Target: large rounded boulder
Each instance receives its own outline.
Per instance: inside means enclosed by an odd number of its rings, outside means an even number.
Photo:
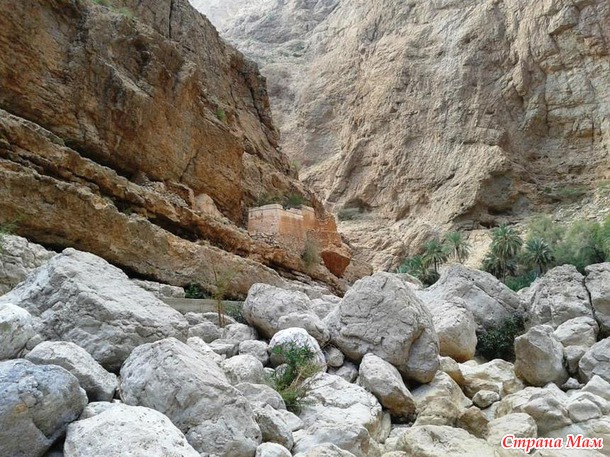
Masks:
[[[372,353],[395,366],[404,377],[420,382],[428,382],[432,380],[438,368],[439,343],[434,327],[430,311],[406,284],[394,275],[387,273],[378,273],[372,276],[361,279],[347,292],[340,304],[326,319],[330,329],[333,343],[350,359],[359,362],[365,354]]]
[[[220,366],[209,357],[203,356],[187,345],[174,338],[170,338],[141,346],[134,350],[121,369],[121,397],[126,404],[151,408],[163,413],[182,431],[193,448],[203,454],[210,454],[226,457],[252,457],[261,441],[261,432],[255,421],[254,413],[248,401],[236,388],[232,387]]]
[[[40,332],[45,340],[71,341],[88,351],[108,371],[117,371],[134,347],[171,336],[186,340],[188,323],[184,317],[150,293],[135,285],[124,272],[97,256],[69,248],[30,274],[27,279],[16,288],[0,298],[0,303],[11,303],[25,309],[40,320]]]
[[[78,418],[87,404],[87,397],[76,378],[63,368],[53,365],[36,365],[26,360],[19,359],[0,362],[0,455],[7,456],[35,457],[43,455],[50,446],[65,433],[67,425]]]
[[[283,289],[266,284],[254,284],[250,289],[242,309],[242,314],[249,324],[256,328],[260,334],[269,339],[280,330],[296,327],[303,328],[321,344],[326,344],[330,337],[327,327],[314,311],[310,298],[303,292]]]
[[[113,403],[109,403],[95,409],[102,404],[94,404],[85,409],[82,420],[69,424],[64,449],[64,457],[120,457],[124,456],[137,457],[196,457],[201,456],[188,443],[185,437],[171,422],[168,418],[159,412],[149,408]]]

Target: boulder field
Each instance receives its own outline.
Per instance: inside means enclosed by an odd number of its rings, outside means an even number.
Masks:
[[[97,256],[72,249],[41,255],[44,248],[31,244],[32,258],[42,259],[34,269],[24,269],[22,282],[0,298],[0,448],[4,456],[103,457],[179,457],[206,456],[239,457],[322,457],[497,456],[527,454],[501,449],[502,438],[508,434],[524,438],[565,438],[569,434],[610,440],[610,340],[605,333],[605,304],[610,298],[605,282],[599,279],[610,272],[610,263],[589,267],[586,277],[564,266],[551,271],[522,293],[515,294],[490,275],[458,267],[447,270],[436,285],[425,290],[403,275],[379,273],[358,280],[342,298],[323,293],[321,288],[302,286],[282,289],[265,283],[252,286],[240,312],[220,323],[217,313],[178,313],[158,297],[165,295],[175,296],[179,291],[157,284],[134,281],[123,272]],[[510,313],[522,313],[527,327],[514,341],[515,362],[482,359],[474,353],[472,340]],[[538,450],[530,456],[566,456],[555,450]],[[578,455],[605,456],[603,449],[591,449]],[[281,385],[293,369],[299,381]],[[298,360],[299,350],[311,355]],[[308,371],[297,371],[307,362]]]

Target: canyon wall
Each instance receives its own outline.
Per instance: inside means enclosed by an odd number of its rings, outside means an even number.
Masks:
[[[428,237],[453,228],[470,229],[492,227],[501,222],[513,222],[533,214],[552,212],[558,205],[588,195],[610,176],[610,4],[605,0],[547,0],[533,3],[522,0],[380,0],[260,1],[251,6],[241,0],[228,2],[191,0],[219,26],[222,35],[261,64],[261,72],[267,77],[274,115],[282,135],[280,145],[291,158],[303,164],[301,174],[333,212],[352,214],[341,228],[378,268],[390,268]]]
[[[252,282],[282,282],[276,271],[291,277],[307,270],[308,275],[340,291],[344,285],[321,265],[306,268],[299,256],[251,238],[246,231],[247,209],[263,196],[297,195],[323,211],[318,202],[297,179],[287,159],[278,148],[278,135],[271,118],[265,82],[255,64],[221,40],[212,25],[185,0],[123,1],[61,0],[0,0],[3,12],[0,21],[0,224],[14,223],[19,234],[51,247],[70,246],[93,252],[135,274],[178,285],[196,281],[212,288],[215,270],[237,271],[235,293],[245,293]]]

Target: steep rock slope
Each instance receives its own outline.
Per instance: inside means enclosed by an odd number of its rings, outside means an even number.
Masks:
[[[116,0],[103,7],[90,0],[61,0],[22,2],[15,0],[1,0],[0,35],[0,190],[0,223],[17,220],[19,233],[42,243],[88,250],[138,274],[179,285],[189,282],[214,283],[214,271],[236,271],[235,291],[245,293],[252,281],[279,282],[280,278],[270,267],[292,273],[307,269],[297,254],[253,240],[243,228],[246,208],[262,195],[297,194],[313,198],[291,174],[287,159],[277,148],[277,132],[272,124],[265,84],[255,65],[221,40],[212,25],[184,0],[158,0],[147,2]],[[339,287],[336,279],[321,266],[307,271],[313,277]]]
[[[522,0],[350,1],[345,0],[287,1],[266,0],[236,12],[241,0],[229,2],[234,8],[222,7],[223,2],[191,0],[217,23],[226,37],[262,65],[261,72],[268,77],[273,107],[283,138],[281,143],[285,152],[305,165],[304,176],[331,209],[358,208],[358,221],[345,224],[354,243],[369,250],[369,258],[379,267],[392,267],[399,256],[432,233],[456,226],[464,228],[492,226],[503,220],[513,220],[527,214],[548,210],[564,197],[587,190],[609,175],[610,117],[610,5],[606,0],[526,2]]]

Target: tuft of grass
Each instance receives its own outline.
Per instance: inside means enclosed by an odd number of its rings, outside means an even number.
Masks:
[[[222,122],[225,122],[227,118],[226,113],[222,107],[218,107],[215,112],[215,114],[218,120]]]
[[[273,354],[277,356],[285,364],[278,367],[268,380],[270,385],[278,392],[284,401],[288,410],[296,414],[299,413],[303,405],[303,400],[307,395],[309,391],[308,380],[313,376],[320,371],[320,367],[314,363],[315,354],[308,346],[300,345],[295,342],[290,342],[284,345],[276,346],[273,350]]]

